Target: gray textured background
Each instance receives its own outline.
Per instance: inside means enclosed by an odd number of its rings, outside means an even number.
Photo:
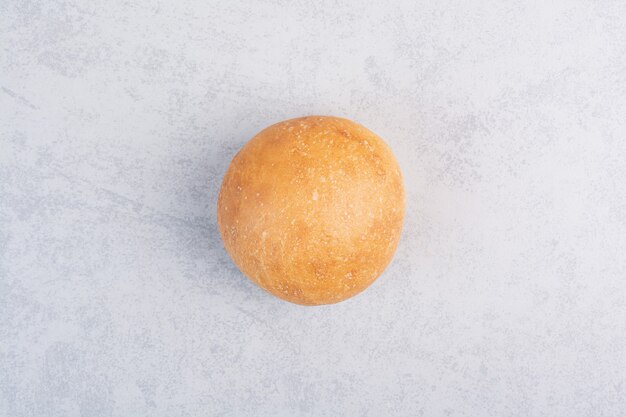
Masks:
[[[617,416],[626,414],[626,5],[624,1],[419,1],[361,3],[302,1],[159,1],[1,0],[0,5],[0,416],[23,416]],[[395,151],[405,174],[408,208],[402,241],[391,267],[366,293],[339,305],[307,309],[272,298],[245,279],[228,259],[216,230],[215,203],[221,178],[235,151],[258,130],[279,120],[309,114],[329,114],[352,118],[381,135]]]

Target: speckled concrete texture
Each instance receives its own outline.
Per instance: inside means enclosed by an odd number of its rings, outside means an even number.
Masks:
[[[617,416],[626,414],[626,3],[619,1],[413,1],[393,2],[243,1],[3,0],[0,4],[0,416]],[[305,308],[272,298],[240,274],[224,251],[216,227],[216,198],[221,179],[231,158],[245,141],[270,123],[307,114],[331,114],[357,120],[384,138],[396,153],[405,176],[408,202],[405,229],[396,257],[384,275],[364,293],[339,305]]]

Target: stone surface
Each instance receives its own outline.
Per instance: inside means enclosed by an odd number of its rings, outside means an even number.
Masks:
[[[626,5],[619,1],[404,1],[400,2],[228,1],[54,1],[3,0],[0,6],[0,416],[478,416],[613,416],[626,414]],[[407,207],[405,229],[396,257],[384,275],[364,293],[341,304],[315,308],[292,305],[264,293],[238,272],[223,250],[216,228],[216,198],[222,175],[236,150],[257,131],[273,122],[307,114],[331,114],[359,121],[385,139],[396,153],[405,176]]]

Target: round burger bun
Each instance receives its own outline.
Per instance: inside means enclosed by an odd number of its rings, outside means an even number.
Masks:
[[[251,139],[234,157],[225,175],[218,199],[217,216],[219,230],[226,249],[239,269],[257,285],[279,298],[302,305],[316,305],[336,303],[360,293],[378,278],[390,262],[400,239],[405,207],[405,195],[400,168],[389,147],[378,136],[359,124],[346,119],[326,116],[310,116],[280,122],[263,130]]]

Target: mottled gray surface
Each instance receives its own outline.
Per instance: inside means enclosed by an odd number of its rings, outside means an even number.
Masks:
[[[143,5],[136,1],[4,0],[0,3],[0,416],[617,416],[626,414],[626,4],[622,1],[445,1],[363,2],[159,0]],[[216,194],[228,162],[245,141],[269,123],[306,114],[332,114],[357,120],[382,136],[396,152],[406,178],[408,212],[402,241],[391,267],[368,291],[342,304],[309,309],[268,296],[240,274],[223,250],[216,228]]]

